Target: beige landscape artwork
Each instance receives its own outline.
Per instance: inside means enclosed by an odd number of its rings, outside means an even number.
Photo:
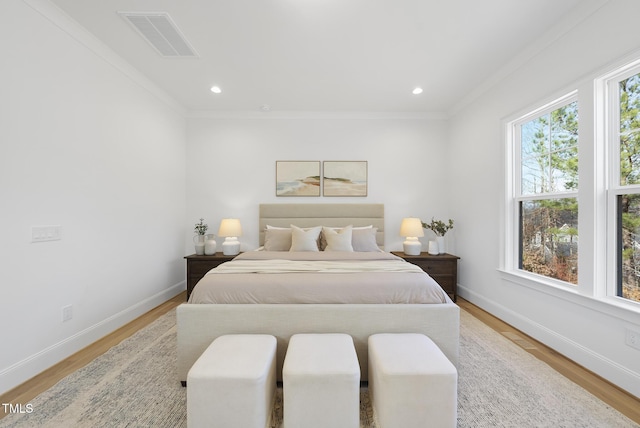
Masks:
[[[276,161],[276,196],[320,196],[320,161]]]
[[[323,196],[367,196],[367,161],[325,161],[323,164]]]

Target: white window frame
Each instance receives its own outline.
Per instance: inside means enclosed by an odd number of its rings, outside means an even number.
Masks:
[[[502,119],[501,126],[505,166],[501,224],[500,271],[505,281],[575,303],[634,322],[640,312],[640,303],[617,296],[617,227],[617,194],[633,191],[630,187],[611,186],[619,183],[619,138],[615,128],[619,127],[617,100],[618,82],[622,79],[640,72],[640,50],[618,60],[544,99]],[[515,176],[516,161],[521,161],[516,155],[514,123],[536,117],[560,103],[568,101],[572,94],[576,94],[579,105],[579,215],[578,221],[579,227],[578,286],[519,269],[519,223],[518,204],[515,200],[516,183],[520,187],[520,177]],[[616,102],[610,102],[615,94]],[[640,186],[634,186],[634,190],[640,190]]]
[[[640,73],[640,59],[618,68],[612,72],[596,79],[597,102],[600,106],[600,122],[602,141],[604,148],[607,170],[605,187],[607,216],[606,233],[608,237],[606,249],[607,254],[606,261],[606,285],[601,289],[599,294],[608,300],[613,300],[624,305],[630,305],[640,308],[640,303],[622,297],[617,295],[618,277],[618,243],[617,234],[619,225],[618,224],[617,200],[619,195],[631,193],[640,193],[640,184],[621,186],[620,181],[620,140],[619,123],[620,119],[619,104],[619,82],[624,79]]]
[[[573,191],[566,191],[528,195],[522,195],[521,188],[522,183],[521,168],[521,125],[568,104],[578,101],[578,90],[573,90],[523,114],[507,122],[505,131],[507,144],[507,162],[506,193],[508,197],[507,203],[506,236],[506,251],[504,255],[505,265],[505,270],[536,282],[571,290],[576,288],[575,284],[531,272],[521,269],[519,265],[520,255],[520,203],[527,200],[543,200],[565,198],[578,198],[580,185]],[[578,106],[579,118],[582,116],[580,103]],[[577,227],[581,227],[580,220]],[[580,277],[580,268],[577,273]],[[578,150],[580,154],[580,142]]]

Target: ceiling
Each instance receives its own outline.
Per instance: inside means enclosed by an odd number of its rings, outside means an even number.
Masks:
[[[448,112],[561,20],[581,0],[218,0],[50,0],[190,111],[281,111]],[[199,56],[193,58],[162,57],[119,15],[119,11],[167,12]],[[214,85],[221,87],[221,94],[214,94],[209,90]],[[420,86],[423,94],[413,96],[412,89]]]

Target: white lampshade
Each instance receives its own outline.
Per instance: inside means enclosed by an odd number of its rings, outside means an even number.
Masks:
[[[424,237],[424,233],[421,220],[418,218],[404,218],[401,224],[400,232],[400,236],[406,237],[406,239],[403,243],[403,249],[405,254],[410,255],[419,255],[421,252],[421,248],[422,244],[417,237]]]
[[[423,237],[424,233],[421,220],[418,218],[404,218],[402,221],[400,231],[400,236],[405,237]]]
[[[223,237],[235,237],[242,236],[242,230],[240,220],[233,218],[223,219],[220,224],[218,232],[218,236]]]
[[[226,238],[222,245],[223,253],[225,255],[237,255],[240,251],[240,243],[237,238],[237,237],[242,235],[242,229],[239,219],[223,219],[220,224],[218,235]]]

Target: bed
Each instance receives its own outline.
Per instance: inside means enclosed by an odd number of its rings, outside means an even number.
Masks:
[[[295,333],[323,333],[334,332],[347,333],[353,337],[361,368],[361,379],[366,382],[368,373],[367,338],[374,333],[412,332],[427,334],[456,366],[458,361],[459,333],[459,307],[444,293],[416,291],[410,288],[406,293],[385,292],[385,283],[393,286],[399,276],[415,278],[429,277],[422,272],[404,275],[396,269],[411,271],[414,266],[382,251],[356,254],[320,252],[313,255],[294,252],[273,252],[273,245],[268,250],[244,253],[232,261],[224,264],[203,278],[195,287],[188,303],[181,304],[177,309],[177,333],[178,377],[184,384],[189,369],[214,338],[226,334],[258,333],[274,335],[278,341],[277,367],[279,380],[289,338]],[[305,230],[320,226],[335,228],[339,233],[348,226],[373,236],[375,246],[384,247],[384,206],[380,204],[311,204],[262,204],[259,208],[260,246],[268,247],[276,233],[266,229],[290,230],[292,224]],[[363,273],[350,271],[352,258],[374,259],[372,271]],[[227,288],[224,300],[208,296],[207,283],[214,281]],[[334,288],[330,293],[331,298],[315,295],[317,281],[324,281]],[[291,288],[303,283],[310,288],[301,293],[297,287],[295,293],[277,281],[278,275],[287,277]],[[261,281],[262,287],[244,289],[245,277]],[[380,282],[372,287],[381,293],[362,293],[363,283]],[[312,260],[319,259],[323,272],[316,272],[316,266],[308,267],[307,260],[310,256]],[[283,290],[276,292],[266,286],[270,280]],[[353,297],[345,291],[348,287],[356,290]],[[373,301],[368,294],[380,294]],[[286,295],[298,296],[288,301]],[[295,271],[288,266],[293,263]],[[280,291],[282,296],[274,299]],[[323,263],[331,263],[327,268]]]

